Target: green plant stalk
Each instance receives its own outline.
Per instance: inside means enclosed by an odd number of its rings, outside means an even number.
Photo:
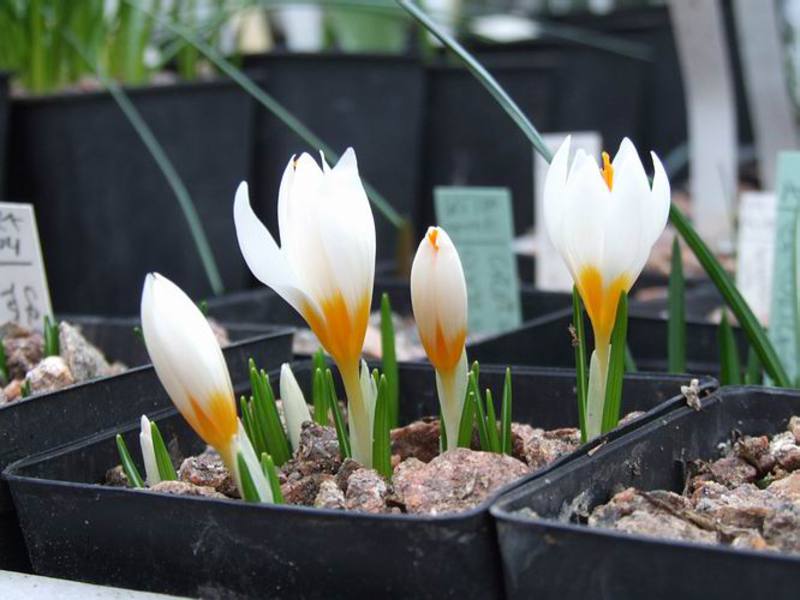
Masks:
[[[573,323],[575,340],[573,340],[575,356],[576,372],[576,391],[578,407],[579,425],[582,443],[586,442],[588,438],[586,419],[586,410],[588,398],[588,373],[585,334],[585,326],[583,305],[577,288],[573,286],[572,298],[573,302]]]
[[[239,476],[241,483],[242,498],[247,502],[256,503],[260,502],[261,500],[243,455],[242,452],[237,452],[237,465],[239,472]]]
[[[329,394],[329,407],[332,413],[341,455],[343,459],[352,457],[352,454],[347,427],[340,410],[338,399],[332,373],[330,369],[326,369],[326,383]]]
[[[399,376],[396,355],[396,341],[390,300],[387,293],[383,293],[381,299],[381,317],[380,324],[381,332],[382,362],[383,374],[386,378],[389,412],[389,428],[395,428],[399,426]]]
[[[738,385],[742,383],[741,372],[741,366],[734,334],[726,313],[724,311],[722,317],[718,330],[718,344],[720,352],[720,383],[723,385]]]
[[[57,356],[60,354],[60,346],[58,334],[58,325],[54,323],[51,320],[49,316],[45,316],[44,319],[43,331],[44,335],[44,357]]]
[[[512,387],[511,370],[507,366],[504,382],[501,409],[501,425],[500,448],[501,452],[508,455],[512,455],[512,435],[511,431],[512,417]]]
[[[673,240],[668,292],[668,369],[670,373],[684,373],[686,369],[686,331],[685,308],[685,283],[680,245],[677,236]]]
[[[478,380],[474,370],[469,376],[468,389],[468,394],[473,395],[473,402],[477,412],[477,417],[479,437],[481,449],[485,451],[492,451],[491,441],[483,398],[479,391]]]
[[[116,438],[116,443],[122,466],[125,473],[131,486],[135,488],[141,488],[145,487],[144,482],[136,466],[131,457],[127,447],[121,435],[117,433]]]
[[[605,399],[603,409],[601,432],[604,433],[613,429],[617,426],[620,416],[624,370],[624,358],[625,342],[627,335],[628,311],[628,303],[627,294],[623,292],[620,296],[615,322],[611,337],[611,347],[609,364],[606,380]]]
[[[272,494],[274,504],[281,504],[285,503],[282,492],[276,466],[270,455],[265,452],[261,454],[261,466],[269,484]]]
[[[385,478],[390,479],[392,475],[390,431],[389,417],[390,404],[387,379],[385,375],[381,375],[379,380],[375,411],[373,430],[373,441],[372,452],[373,468]]]
[[[458,447],[470,448],[473,436],[475,416],[476,411],[474,394],[468,389],[465,400],[460,423],[459,428]]]
[[[138,8],[196,48],[221,71],[235,82],[308,144],[322,151],[330,163],[338,162],[340,156],[336,153],[287,109],[253,82],[249,77],[219,54],[216,50],[195,36],[192,31],[169,19],[144,8],[135,0],[122,0]],[[395,228],[400,228],[406,221],[376,189],[366,181],[361,180],[369,199],[378,210]]]
[[[501,453],[501,444],[498,429],[498,424],[491,392],[487,387],[485,396],[486,408],[486,420],[487,430],[491,451],[497,453]]]
[[[262,370],[259,372],[251,358],[250,365],[250,378],[253,394],[252,404],[254,424],[263,431],[266,442],[266,449],[278,466],[283,465],[291,456],[290,446],[277,409],[275,398],[267,373]]]
[[[328,414],[328,401],[329,393],[326,387],[324,374],[322,369],[316,367],[312,382],[312,398],[315,422],[326,427],[329,423]]]
[[[140,138],[161,171],[176,197],[179,205],[189,226],[190,232],[210,285],[215,294],[224,293],[224,288],[218,267],[196,208],[186,187],[174,166],[147,124],[121,87],[104,73],[98,64],[93,63],[85,51],[68,32],[65,36],[67,40],[93,70],[104,88],[109,92]]]
[[[264,450],[260,441],[257,437],[253,421],[249,403],[245,396],[241,396],[239,401],[242,424],[248,437],[250,440],[257,454],[265,451]]]
[[[791,382],[782,366],[774,349],[751,310],[722,267],[683,214],[675,205],[670,205],[670,219],[677,231],[691,249],[737,318],[758,356],[768,375],[781,387],[791,387]],[[408,0],[398,0],[399,4],[411,14],[465,64],[473,74],[498,102],[547,162],[552,161],[552,153],[543,142],[537,130],[497,82],[451,37]]]
[[[151,434],[155,458],[159,476],[162,481],[171,480],[175,480],[178,478],[165,444],[155,421],[151,421]]]

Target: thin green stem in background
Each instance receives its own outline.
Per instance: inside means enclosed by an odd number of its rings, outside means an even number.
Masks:
[[[147,124],[121,87],[106,75],[98,64],[92,63],[91,59],[79,45],[68,31],[65,38],[94,71],[99,80],[112,96],[151,154],[171,188],[187,221],[193,239],[211,287],[216,295],[224,292],[222,280],[202,223],[187,188],[160,144]]]
[[[391,429],[399,426],[399,376],[396,355],[396,341],[390,300],[387,293],[383,293],[381,299],[381,316],[380,321],[383,373],[387,382],[387,398],[389,410],[389,417],[388,422]]]
[[[512,385],[511,370],[507,366],[505,374],[501,407],[500,452],[511,456],[513,447],[511,426],[512,424]]]
[[[576,391],[578,406],[579,425],[581,433],[581,440],[584,444],[588,440],[586,422],[586,410],[588,398],[588,378],[584,315],[583,305],[577,289],[574,285],[572,294],[573,302],[573,319],[574,337],[573,342],[575,354],[576,376]]]
[[[679,241],[676,235],[673,241],[668,293],[668,372],[673,373],[684,373],[686,369],[686,332],[685,309],[685,280],[684,280],[682,259]]]

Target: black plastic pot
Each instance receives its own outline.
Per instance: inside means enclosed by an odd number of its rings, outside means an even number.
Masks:
[[[357,153],[360,175],[376,188],[401,215],[413,219],[419,183],[420,159],[425,77],[421,63],[415,59],[390,55],[273,53],[245,57],[244,65],[263,79],[266,91],[271,95],[336,152],[340,154],[351,145]],[[256,124],[256,140],[251,187],[251,201],[270,230],[277,235],[277,197],[282,174],[291,156],[306,151],[318,159],[319,149],[310,146],[264,108],[259,107]],[[396,230],[373,205],[378,243],[378,258],[396,258]]]
[[[110,95],[98,92],[13,100],[12,104],[9,155],[9,199],[34,203],[54,307],[57,312],[126,315],[136,313],[145,273],[156,270],[171,278],[194,298],[205,298],[212,292],[185,218],[175,196],[150,153]],[[181,84],[131,89],[128,94],[166,152],[192,197],[227,289],[243,289],[252,281],[236,242],[232,211],[233,199],[237,184],[249,175],[254,110],[251,98],[231,82]]]
[[[519,234],[527,230],[533,222],[533,151],[529,142],[503,110],[474,77],[459,65],[441,59],[428,68],[428,92],[420,199],[417,222],[420,227],[435,223],[433,192],[436,186],[487,186],[506,187],[511,190],[514,212],[515,233]],[[480,56],[481,60],[541,131],[551,130],[555,109],[555,62],[548,56]]]
[[[532,598],[565,600],[596,597],[620,599],[631,598],[665,599],[752,598],[796,599],[800,572],[800,557],[664,540],[556,521],[560,512],[579,495],[589,509],[608,500],[620,486],[682,491],[687,461],[719,457],[718,444],[729,439],[733,430],[755,435],[776,433],[784,428],[790,416],[800,414],[800,393],[763,388],[723,388],[705,400],[699,413],[685,407],[646,425],[599,449],[593,456],[585,456],[507,494],[491,510],[496,520],[508,596],[513,599]],[[533,509],[541,518],[533,518],[516,513],[521,509]]]
[[[8,124],[9,100],[9,75],[5,72],[0,72],[0,201],[4,201],[5,195],[6,147]]]
[[[574,350],[569,329],[572,322],[572,309],[527,322],[517,329],[488,338],[469,346],[469,359],[503,364],[566,367],[574,366]],[[638,369],[653,372],[666,372],[668,368],[667,357],[667,321],[663,318],[648,316],[638,316],[638,306],[632,307],[629,319],[627,341]],[[702,375],[709,374],[714,375],[719,372],[719,352],[717,342],[718,326],[707,322],[687,322],[687,372]],[[735,331],[741,359],[745,360],[748,344],[738,327]],[[586,322],[587,340],[587,352],[592,346],[593,340],[588,318]]]
[[[172,405],[162,392],[152,367],[137,367],[119,375],[73,386],[53,393],[36,396],[0,407],[0,468],[34,453],[55,449],[68,443],[129,422],[142,414],[156,412]],[[251,356],[260,365],[273,368],[291,359],[291,329],[276,329],[273,333],[265,334],[261,333],[255,337],[251,335],[223,350],[233,378],[240,380],[247,377],[247,361]],[[76,319],[89,339],[103,345],[110,357],[118,359],[127,358],[131,365],[147,363],[140,351],[130,349],[143,346],[139,340],[134,338],[128,322],[108,324],[98,320]],[[0,485],[0,569],[26,570],[29,566],[7,485],[3,481]]]
[[[20,463],[6,471],[35,572],[133,588],[204,597],[293,597],[302,598],[369,597],[374,594],[419,598],[494,598],[502,595],[499,560],[487,503],[462,514],[423,517],[346,513],[293,506],[262,506],[233,501],[159,495],[147,492],[98,486],[106,470],[119,462],[112,431]],[[514,419],[547,428],[567,426],[577,422],[572,371],[520,369],[514,371]],[[624,410],[653,410],[631,428],[658,416],[679,400],[663,403],[677,392],[681,378],[638,374],[625,380]],[[427,365],[403,364],[400,373],[401,422],[436,413],[434,373]],[[170,444],[178,444],[184,454],[200,452],[202,444],[172,410],[154,416]],[[487,366],[481,369],[481,384],[497,389],[502,384],[503,368]],[[301,384],[308,391],[310,370],[307,362],[295,369]],[[124,433],[135,448],[138,424],[132,422]],[[588,451],[589,445],[557,462],[565,463]],[[247,388],[244,378],[237,377],[237,392]]]

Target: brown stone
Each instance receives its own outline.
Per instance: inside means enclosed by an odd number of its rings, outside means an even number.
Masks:
[[[493,491],[527,474],[529,470],[524,463],[510,456],[460,448],[442,453],[427,464],[412,458],[404,462],[394,471],[393,482],[396,495],[409,513],[419,513],[436,514],[462,511],[476,506],[488,498]]]
[[[787,430],[792,433],[795,439],[796,444],[800,445],[800,416],[792,416],[789,421],[788,425]]]
[[[349,510],[371,513],[382,513],[387,511],[386,500],[388,492],[388,487],[384,479],[375,470],[362,468],[357,470],[349,477],[347,489],[345,495],[345,507]]]
[[[228,497],[239,498],[240,493],[232,476],[216,451],[210,449],[197,456],[184,459],[177,474],[181,480],[203,487],[210,487]]]
[[[105,485],[116,487],[127,487],[129,483],[127,476],[122,466],[123,465],[118,465],[106,471],[104,481]]]
[[[759,475],[765,474],[772,470],[775,464],[775,458],[770,451],[770,439],[766,436],[745,436],[735,443],[733,449],[734,454],[755,467]]]
[[[188,482],[177,480],[169,480],[160,482],[148,489],[154,492],[176,495],[193,496],[197,496],[213,498],[225,498],[227,497],[208,486],[197,486]]]
[[[351,458],[346,458],[336,474],[335,481],[342,492],[346,492],[349,479],[352,474],[363,467],[359,462]]]
[[[59,325],[59,345],[60,355],[64,360],[76,383],[85,381],[110,374],[110,365],[102,353],[82,335],[79,329],[63,320]]]
[[[287,474],[298,473],[304,476],[321,473],[336,474],[341,466],[342,458],[339,449],[338,439],[334,428],[322,426],[312,421],[302,423],[299,445],[292,459],[282,466],[282,471]]]
[[[391,431],[391,451],[393,455],[398,455],[401,462],[412,457],[424,462],[429,462],[440,453],[440,427],[438,419],[415,421],[409,425],[395,429]]]
[[[706,482],[698,488],[692,496],[692,500],[696,511],[713,519],[717,523],[736,528],[760,529],[765,519],[773,513],[780,501],[769,492],[760,489],[752,484],[744,484],[733,489],[715,482]]]
[[[21,398],[22,380],[14,379],[3,389],[3,393],[6,403],[10,403],[18,400]]]
[[[332,476],[328,474],[315,473],[310,475],[297,477],[290,477],[285,483],[281,484],[281,489],[285,503],[290,504],[309,506],[313,506],[319,491],[322,482],[328,480],[333,480]]]
[[[522,457],[532,470],[536,470],[545,467],[557,459],[576,450],[580,445],[580,433],[578,429],[572,428],[564,428],[547,431],[535,428],[532,436],[524,443]]]
[[[41,360],[43,356],[44,344],[42,335],[10,322],[3,325],[0,332],[0,338],[3,344],[6,358],[6,368],[11,379],[24,379],[28,371],[34,368]]]
[[[775,481],[768,487],[768,491],[780,498],[800,505],[800,471],[796,471],[779,480]]]
[[[44,359],[27,373],[26,380],[30,386],[31,393],[35,394],[42,393],[53,392],[73,384],[74,380],[71,373],[64,360],[59,356],[51,356]]]
[[[345,494],[333,480],[325,480],[320,483],[318,492],[313,503],[313,507],[320,508],[338,510],[345,508]]]
[[[754,483],[758,476],[758,473],[755,467],[737,456],[727,456],[717,460],[709,465],[709,472],[715,481],[732,488],[740,485],[744,483]]]

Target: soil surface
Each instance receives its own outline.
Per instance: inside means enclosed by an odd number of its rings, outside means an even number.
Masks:
[[[495,454],[478,450],[478,435],[475,431],[473,448],[461,448],[439,453],[439,419],[426,418],[391,431],[393,475],[388,481],[376,471],[365,467],[352,459],[341,459],[335,428],[308,421],[303,424],[299,445],[290,460],[280,466],[279,477],[285,503],[321,508],[372,513],[434,515],[468,510],[482,503],[497,489],[544,466],[577,449],[581,442],[578,429],[566,428],[548,431],[517,423],[512,423],[513,455]],[[184,459],[178,470],[181,485],[171,482],[162,483],[151,489],[164,493],[212,496],[217,493],[229,498],[240,498],[234,483],[217,452],[210,448],[200,455]],[[106,485],[128,485],[121,467],[115,467],[106,474]]]
[[[594,508],[588,517],[588,525],[669,539],[719,544],[748,549],[800,554],[800,417],[794,416],[789,420],[786,430],[773,436],[738,436],[723,447],[721,457],[714,461],[693,461],[683,494],[661,490],[646,492],[632,487],[615,494],[608,503]]]

